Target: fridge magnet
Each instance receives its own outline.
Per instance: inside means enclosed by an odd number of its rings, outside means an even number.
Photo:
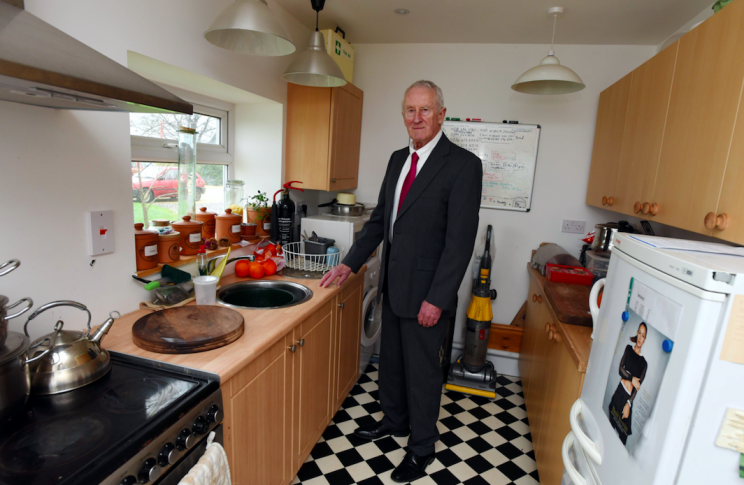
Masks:
[[[652,413],[673,347],[673,342],[669,335],[661,332],[659,326],[669,333],[675,333],[681,314],[681,307],[636,280],[631,279],[629,296],[607,381],[603,403],[603,410],[618,437],[625,446],[628,453],[632,454]],[[665,312],[660,312],[658,307],[664,308]]]

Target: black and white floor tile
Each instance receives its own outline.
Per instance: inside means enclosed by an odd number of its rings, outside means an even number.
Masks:
[[[497,398],[491,399],[448,391],[442,393],[438,427],[442,436],[436,446],[436,459],[427,469],[427,476],[415,481],[414,485],[531,485],[539,483],[520,379],[501,375],[498,377]],[[395,483],[390,478],[392,471],[402,460],[406,452],[407,437],[401,438],[388,437],[372,442],[358,439],[352,434],[356,427],[380,420],[382,415],[378,400],[377,365],[371,364],[360,378],[291,484],[308,485],[387,485]]]

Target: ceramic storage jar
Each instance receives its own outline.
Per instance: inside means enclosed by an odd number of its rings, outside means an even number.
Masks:
[[[158,262],[164,264],[169,264],[178,261],[180,258],[180,249],[179,245],[181,237],[179,232],[172,232],[168,234],[160,234],[158,237]]]
[[[213,212],[208,212],[206,207],[203,207],[198,210],[195,215],[196,221],[203,223],[202,230],[202,238],[215,238],[215,218],[216,214]]]
[[[201,244],[202,244],[202,232],[203,222],[191,221],[191,216],[187,215],[182,217],[182,221],[174,222],[170,225],[181,234],[179,243],[181,250],[181,255],[185,256],[197,254]]]
[[[223,238],[228,238],[232,244],[238,243],[241,239],[241,230],[242,216],[238,214],[233,214],[231,209],[227,208],[224,214],[215,217],[216,221],[216,237],[218,241]]]
[[[155,268],[158,264],[158,233],[154,231],[143,230],[145,224],[138,223],[134,225],[135,231],[136,263],[136,269],[139,271]]]

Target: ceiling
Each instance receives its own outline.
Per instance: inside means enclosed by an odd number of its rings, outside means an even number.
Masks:
[[[556,32],[556,44],[657,45],[711,5],[712,0],[327,0],[324,10],[320,14],[320,29],[340,27],[347,33],[347,39],[353,44],[384,43],[488,43],[545,44],[550,42],[552,19],[547,14],[548,7],[563,6],[566,12],[558,21]],[[309,0],[275,0],[308,29],[314,30],[316,17]],[[410,10],[409,15],[399,15],[392,12],[400,7]]]

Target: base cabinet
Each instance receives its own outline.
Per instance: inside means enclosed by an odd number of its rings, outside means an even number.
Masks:
[[[224,425],[225,445],[234,485],[285,485],[290,483],[358,378],[363,274],[359,274],[348,282],[338,294],[309,316],[281,339],[228,381],[222,384],[225,412]]]
[[[523,344],[520,350],[519,364],[521,379],[536,461],[541,485],[560,485],[564,469],[561,454],[561,447],[563,440],[570,430],[569,417],[570,408],[580,395],[585,373],[580,370],[570,353],[558,327],[559,323],[550,308],[550,304],[537,281],[536,273],[532,269],[527,309],[523,333]]]

